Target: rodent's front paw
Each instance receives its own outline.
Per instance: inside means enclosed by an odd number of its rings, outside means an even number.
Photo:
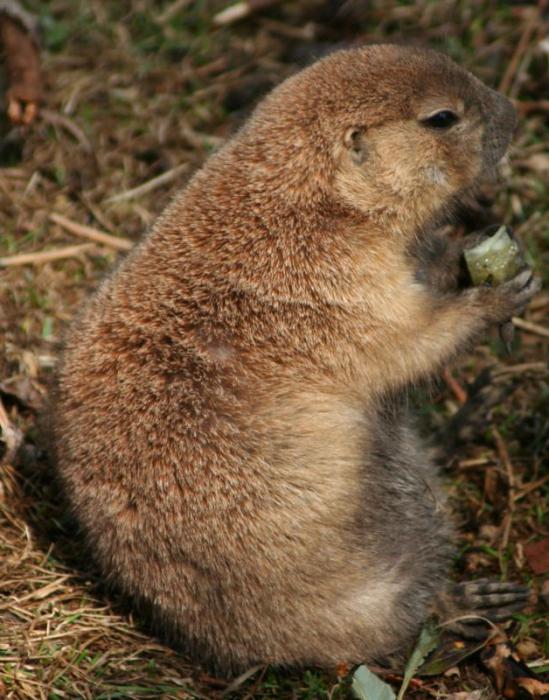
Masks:
[[[488,321],[492,323],[504,323],[514,316],[522,313],[530,300],[541,288],[541,281],[533,275],[533,271],[529,268],[525,268],[512,279],[496,287],[478,287],[471,291],[477,293],[477,298],[482,302]]]

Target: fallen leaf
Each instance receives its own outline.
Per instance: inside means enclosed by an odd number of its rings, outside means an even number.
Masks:
[[[538,676],[522,661],[509,642],[502,642],[488,645],[481,654],[481,659],[486,668],[494,674],[496,689],[504,698],[516,698],[520,696],[520,690],[525,691],[534,700],[540,700],[549,693],[549,683],[545,682]]]
[[[533,641],[528,639],[521,642],[517,643],[516,647],[519,654],[522,659],[538,658],[541,652],[539,646]]]
[[[25,375],[16,375],[5,380],[0,383],[0,393],[14,397],[23,405],[35,410],[39,409],[44,403],[45,392],[44,387],[34,380]]]
[[[534,699],[545,697],[549,694],[549,683],[543,682],[541,679],[521,677],[517,679],[517,685],[524,690],[531,694]]]
[[[543,574],[549,572],[549,538],[546,538],[541,541],[530,543],[524,546],[524,553],[530,567],[535,574]]]
[[[440,637],[438,645],[436,649],[426,662],[418,670],[418,675],[424,676],[439,675],[444,673],[449,669],[456,666],[463,660],[477,652],[484,647],[487,641],[467,640],[457,639],[454,634],[442,632]]]

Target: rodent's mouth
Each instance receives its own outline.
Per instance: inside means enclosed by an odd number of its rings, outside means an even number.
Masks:
[[[483,170],[490,172],[497,171],[498,166],[507,159],[508,149],[511,142],[512,134],[509,133],[502,136],[500,135],[491,138],[485,142],[483,149]]]

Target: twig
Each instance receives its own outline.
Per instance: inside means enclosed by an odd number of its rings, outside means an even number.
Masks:
[[[513,78],[516,73],[521,60],[527,49],[531,36],[536,28],[539,21],[539,14],[537,10],[532,12],[524,28],[514,53],[501,81],[499,87],[500,92],[507,94],[512,84]]]
[[[487,465],[492,464],[493,460],[489,458],[485,457],[480,457],[478,458],[472,458],[459,461],[457,465],[459,469],[469,469]]]
[[[541,292],[530,302],[529,307],[530,311],[535,311],[543,309],[549,305],[549,293],[545,292]]]
[[[549,474],[533,482],[527,484],[516,493],[513,498],[514,502],[516,502],[532,491],[537,489],[542,486],[549,481]]]
[[[78,256],[95,248],[95,244],[90,243],[65,247],[54,250],[35,253],[22,254],[0,258],[0,267],[17,266],[31,264],[41,264],[66,258]]]
[[[251,700],[255,695],[258,688],[261,684],[270,665],[265,665],[261,671],[258,677],[250,689],[243,698],[243,700]]]
[[[512,320],[513,325],[521,329],[534,334],[544,337],[549,338],[549,328],[527,321],[518,317],[513,317]]]
[[[507,511],[502,521],[501,527],[502,533],[499,547],[500,563],[503,551],[507,548],[515,507],[515,501],[516,481],[513,466],[506,446],[497,428],[493,428],[493,434],[494,440],[499,458],[505,469],[508,489],[507,496]]]
[[[172,4],[168,5],[166,9],[156,18],[156,22],[161,25],[169,23],[176,15],[184,9],[190,4],[192,0],[175,0]]]
[[[82,237],[112,248],[125,251],[130,250],[133,246],[133,242],[126,238],[113,236],[89,226],[83,225],[73,221],[57,213],[51,213],[48,219],[77,236]]]
[[[217,148],[225,143],[225,139],[221,137],[217,137],[213,135],[201,133],[197,132],[188,125],[183,124],[178,128],[181,134],[193,148],[201,149],[205,148]]]
[[[41,109],[41,115],[44,120],[52,125],[61,127],[71,134],[87,153],[92,154],[94,151],[91,143],[83,131],[73,120],[68,117],[47,109]]]
[[[222,696],[228,695],[236,690],[244,683],[261,669],[264,668],[263,663],[252,667],[240,675],[231,682],[222,692]]]
[[[255,12],[270,7],[281,0],[245,0],[229,6],[214,16],[213,21],[215,25],[220,26],[230,24],[245,18]]]
[[[194,67],[189,70],[190,75],[194,75],[203,79],[207,78],[213,74],[223,72],[227,70],[229,64],[226,56],[222,56],[204,65]]]
[[[451,374],[447,367],[442,372],[443,379],[454,395],[457,401],[460,405],[464,405],[467,400],[467,394],[466,392],[457,381]]]
[[[107,198],[105,203],[113,203],[136,198],[153,190],[175,179],[181,174],[189,169],[190,165],[187,163],[183,163],[165,172],[138,186]]]
[[[508,485],[510,490],[515,489],[516,482],[512,463],[509,456],[507,448],[497,428],[492,429],[497,452],[500,459],[505,469]]]
[[[520,101],[515,101],[515,105],[518,111],[522,114],[526,115],[532,112],[536,112],[538,111],[545,112],[549,111],[549,100],[518,100]]]
[[[28,175],[27,171],[21,168],[11,167],[5,168],[0,168],[0,176],[3,177],[18,179],[27,179]]]
[[[312,22],[308,22],[304,25],[299,27],[292,26],[275,20],[266,19],[262,21],[262,25],[266,30],[290,39],[306,41],[310,41],[314,39],[317,32],[317,26]]]
[[[493,371],[494,379],[495,381],[501,377],[506,377],[510,374],[522,374],[530,372],[547,372],[549,368],[546,362],[533,362],[516,364],[516,365],[503,366]]]

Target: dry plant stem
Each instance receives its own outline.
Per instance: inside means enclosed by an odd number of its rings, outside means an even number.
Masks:
[[[458,381],[452,376],[448,368],[445,368],[442,373],[442,376],[445,382],[454,395],[457,401],[460,405],[464,405],[467,400],[467,395],[466,391],[462,388]]]
[[[309,22],[302,27],[295,27],[275,20],[265,19],[262,22],[262,26],[269,31],[280,34],[281,36],[304,41],[312,41],[315,37],[316,31],[316,27],[313,22]]]
[[[174,180],[181,174],[188,170],[190,166],[188,163],[183,163],[167,171],[136,187],[118,194],[110,197],[105,200],[108,204],[136,198]]]
[[[57,224],[63,228],[77,236],[88,239],[100,244],[113,248],[117,250],[126,251],[130,250],[133,246],[133,242],[128,239],[114,236],[85,225],[79,224],[57,213],[52,213],[49,217],[50,221]]]
[[[58,126],[64,129],[74,137],[86,152],[93,153],[93,148],[88,138],[82,130],[73,120],[68,117],[47,109],[41,109],[41,116],[45,121],[54,126]]]
[[[463,470],[470,469],[475,469],[480,466],[485,466],[490,465],[494,462],[491,458],[481,457],[479,458],[474,458],[462,460],[458,461],[458,468]]]
[[[233,23],[242,19],[257,11],[259,11],[275,4],[281,0],[244,0],[246,1],[236,3],[229,6],[214,16],[213,21],[217,26],[221,26]]]
[[[521,499],[529,493],[536,490],[542,486],[549,481],[549,474],[535,481],[530,483],[525,486],[519,491],[515,493],[513,500],[515,503]]]
[[[512,463],[509,456],[507,448],[497,428],[493,428],[493,434],[499,459],[504,467],[506,472],[508,493],[507,496],[507,511],[502,521],[501,528],[501,538],[499,547],[500,563],[503,552],[508,547],[509,538],[515,507],[515,503],[516,481]]]
[[[530,101],[526,100],[524,101],[517,101],[515,104],[518,111],[523,115],[527,115],[533,112],[539,112],[537,111],[545,112],[549,111],[549,100],[542,100]]]
[[[514,53],[502,79],[499,86],[499,91],[507,95],[512,84],[515,75],[519,67],[521,60],[529,45],[531,37],[539,22],[539,13],[537,10],[532,12],[532,16],[528,19]]]
[[[15,167],[8,167],[6,168],[0,168],[0,176],[3,177],[13,179],[28,179],[28,173],[24,169]]]
[[[50,251],[17,255],[0,258],[0,268],[4,267],[17,266],[31,264],[41,264],[66,258],[78,256],[85,252],[89,252],[95,248],[94,244],[89,243],[75,246],[69,246]]]
[[[258,688],[262,682],[267,671],[269,667],[268,666],[264,666],[258,678],[250,689],[248,693],[244,696],[242,700],[253,700],[253,699]]]
[[[501,377],[505,377],[510,374],[516,375],[517,374],[522,374],[530,372],[538,372],[545,373],[549,370],[547,363],[543,362],[531,362],[527,363],[522,363],[515,365],[507,366],[497,369],[494,373],[494,381],[498,381]]]
[[[114,235],[113,233],[116,229],[95,203],[93,203],[87,195],[83,193],[81,200],[83,204],[91,215],[95,218],[98,223],[102,228],[104,233],[110,233]]]
[[[232,681],[229,686],[226,687],[222,693],[222,696],[228,695],[236,690],[246,681],[254,675],[261,669],[265,667],[261,664],[252,667],[241,674]]]
[[[166,9],[158,16],[156,21],[161,25],[169,23],[173,18],[191,4],[192,0],[175,0],[172,4],[168,5]]]
[[[533,299],[529,307],[531,312],[534,312],[549,307],[549,293],[545,292],[540,292],[535,299]]]
[[[513,317],[512,320],[513,325],[525,331],[547,338],[549,338],[549,328],[527,321],[518,317]]]

